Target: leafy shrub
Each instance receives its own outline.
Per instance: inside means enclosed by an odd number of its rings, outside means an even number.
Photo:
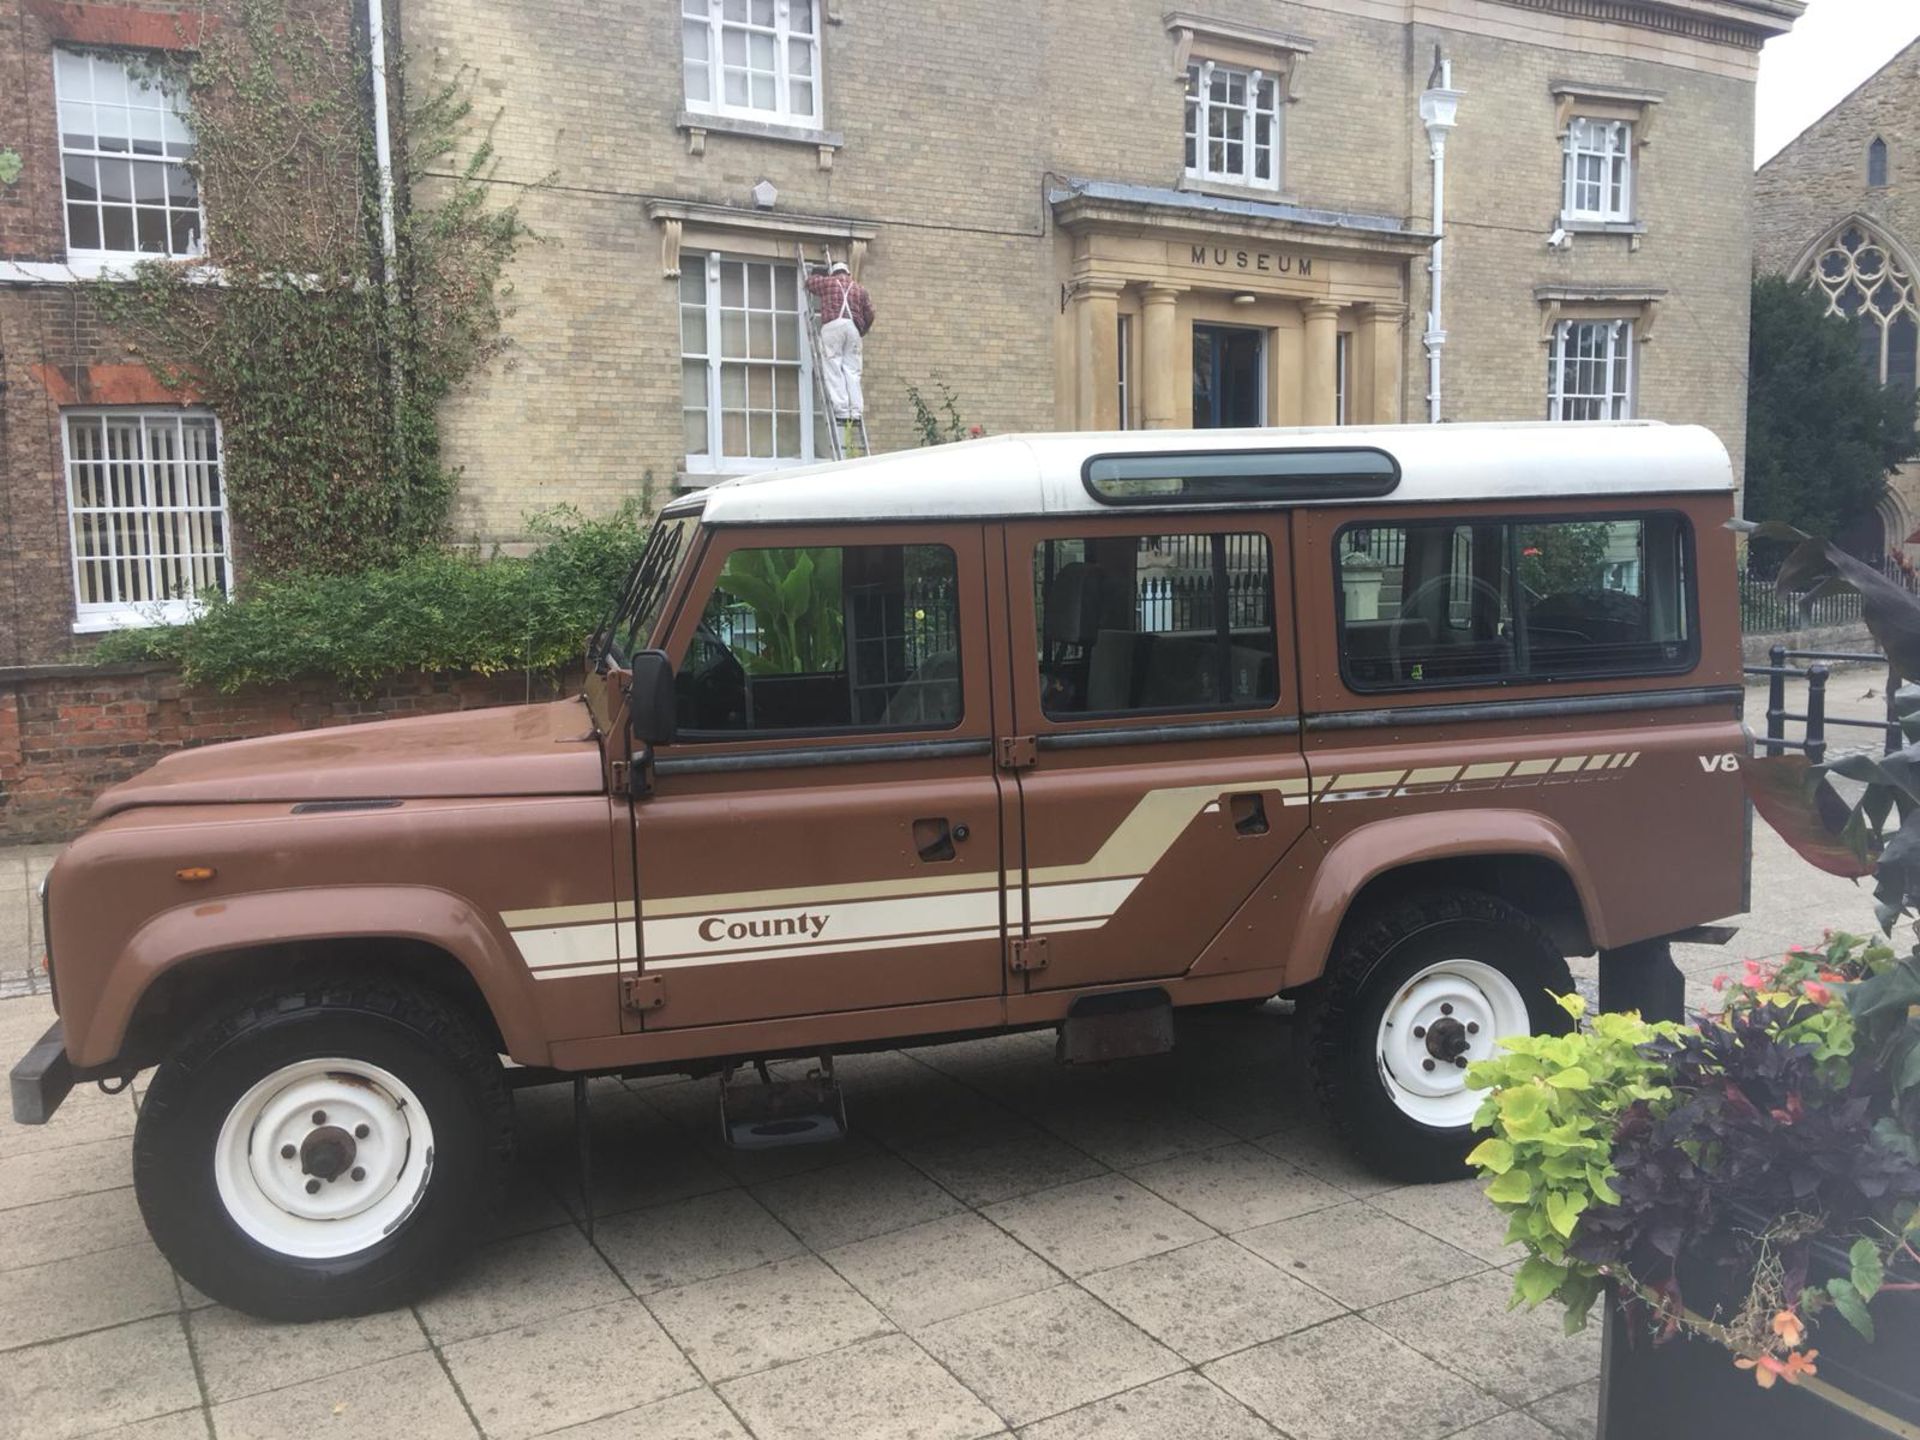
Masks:
[[[193,623],[117,632],[104,638],[95,655],[102,662],[155,659],[178,663],[186,682],[227,691],[312,677],[330,678],[363,690],[385,677],[403,671],[467,671],[488,675],[518,668],[556,670],[580,660],[587,637],[601,621],[644,542],[641,507],[631,503],[609,518],[590,521],[569,508],[548,512],[529,522],[546,543],[530,557],[480,557],[441,550],[421,552],[393,566],[345,575],[308,574],[257,582],[237,600],[214,599]]]
[[[917,385],[910,383],[905,387],[913,414],[913,426],[922,447],[958,442],[971,438],[978,438],[985,432],[979,424],[967,425],[960,413],[957,394],[937,375],[932,382],[939,392],[938,402],[929,401]]]

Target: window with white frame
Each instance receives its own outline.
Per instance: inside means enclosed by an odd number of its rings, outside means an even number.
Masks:
[[[805,301],[792,263],[687,252],[683,257],[680,279],[684,428],[688,471],[702,474],[764,468],[810,460],[816,419],[811,358],[804,337],[800,307]]]
[[[179,88],[139,60],[109,54],[56,50],[54,54],[68,252],[75,257],[193,257],[203,253],[203,221],[198,187],[186,164],[194,154],[194,141]]]
[[[1614,420],[1632,418],[1633,322],[1626,319],[1560,321],[1554,329],[1549,366],[1549,420]]]
[[[204,410],[120,409],[64,411],[65,460],[78,630],[101,629],[127,624],[178,623],[194,616],[205,597],[230,591],[231,561],[217,421]]]
[[[1280,111],[1278,81],[1273,74],[1205,61],[1189,63],[1185,112],[1185,171],[1189,178],[1272,189],[1279,188]]]
[[[1564,187],[1562,219],[1570,221],[1601,222],[1629,222],[1632,218],[1633,196],[1632,153],[1632,125],[1625,121],[1576,116],[1569,121],[1564,143]]]
[[[817,0],[681,0],[686,106],[693,111],[814,127],[821,123],[820,44]]]

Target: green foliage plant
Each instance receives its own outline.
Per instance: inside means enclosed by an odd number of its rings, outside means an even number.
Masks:
[[[604,615],[644,544],[642,510],[632,503],[610,517],[591,521],[566,508],[534,516],[528,526],[544,543],[530,557],[482,556],[439,548],[425,549],[390,566],[341,574],[312,571],[256,582],[238,600],[213,599],[194,624],[123,630],[104,637],[97,653],[102,662],[160,660],[177,664],[186,683],[228,692],[321,677],[363,694],[394,673],[413,671],[493,674],[522,669],[556,674],[580,662],[586,638]]]
[[[1599,590],[1602,568],[1610,538],[1610,526],[1602,522],[1585,523],[1560,523],[1521,527],[1519,572],[1521,581],[1534,597],[1590,593]]]
[[[984,432],[980,424],[969,425],[961,417],[957,394],[937,375],[932,382],[939,393],[937,400],[930,401],[916,384],[907,384],[906,391],[913,414],[913,425],[921,446],[925,447],[957,442],[981,436]]]
[[[734,552],[723,571],[719,587],[747,606],[754,616],[757,637],[752,647],[740,647],[749,669],[759,674],[808,674],[836,670],[844,666],[845,633],[841,551],[837,546],[802,549],[753,549]]]
[[[395,244],[387,254],[366,60],[345,32],[341,8],[308,0],[236,0],[184,68],[155,78],[187,91],[197,147],[191,163],[207,214],[207,254],[198,261],[150,261],[91,288],[104,316],[163,384],[210,406],[223,422],[223,484],[241,547],[243,582],[305,571],[344,574],[408,557],[442,537],[455,476],[441,463],[436,411],[452,389],[499,350],[505,269],[528,236],[515,204],[495,205],[488,191],[495,156],[485,130],[474,125],[464,76],[413,85],[403,58],[389,61],[387,81],[397,107]]]

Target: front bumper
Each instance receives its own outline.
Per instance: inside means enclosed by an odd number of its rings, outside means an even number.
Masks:
[[[36,1044],[15,1064],[10,1073],[13,1119],[17,1124],[38,1125],[48,1121],[73,1087],[76,1076],[66,1053],[62,1023],[56,1020]]]

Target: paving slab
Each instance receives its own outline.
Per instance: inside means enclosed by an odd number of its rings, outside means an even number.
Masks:
[[[211,1440],[212,1433],[204,1408],[194,1408],[89,1434],[86,1440]]]
[[[1486,1263],[1364,1202],[1356,1201],[1237,1234],[1234,1240],[1296,1278],[1306,1282],[1348,1307],[1360,1308],[1437,1286],[1485,1268]]]
[[[549,1440],[754,1440],[713,1390],[704,1388],[550,1433]]]
[[[1471,1379],[1511,1406],[1522,1406],[1556,1393],[1591,1376],[1599,1366],[1601,1326],[1594,1323],[1571,1337],[1564,1334],[1560,1306],[1511,1309],[1512,1278],[1502,1270],[1473,1276],[1366,1311],[1366,1317],[1376,1325],[1457,1373]]]
[[[179,1316],[165,1316],[15,1351],[0,1364],[0,1413],[15,1434],[35,1440],[62,1440],[191,1408],[201,1403],[187,1342]]]
[[[891,1330],[893,1325],[826,1264],[811,1255],[773,1262],[752,1270],[650,1295],[646,1303],[678,1345],[710,1381],[730,1379],[834,1349]]]
[[[1209,1226],[1224,1233],[1245,1230],[1346,1202],[1348,1194],[1251,1144],[1237,1144],[1199,1151],[1138,1167],[1129,1172],[1134,1180]]]
[[[939,1219],[826,1252],[824,1259],[901,1328],[914,1329],[1059,1284],[1061,1274],[998,1227],[976,1214],[968,1213]]]
[[[0,1350],[101,1329],[178,1310],[182,1308],[171,1267],[149,1240],[131,1246],[0,1272]]]
[[[1537,1420],[1523,1412],[1515,1411],[1488,1419],[1455,1433],[1451,1440],[1554,1440],[1554,1432]]]
[[[1507,1264],[1523,1258],[1522,1249],[1505,1241],[1509,1219],[1484,1197],[1485,1183],[1475,1178],[1440,1184],[1405,1186],[1371,1197],[1371,1205],[1491,1265]]]
[[[430,1353],[420,1353],[357,1369],[337,1372],[324,1378],[214,1406],[213,1423],[220,1440],[287,1440],[292,1437],[325,1435],[330,1440],[468,1440],[479,1433],[438,1360]]]
[[[189,1311],[188,1324],[208,1400],[221,1403],[314,1380],[427,1350],[429,1340],[412,1310],[404,1309],[379,1314],[292,1325],[263,1321],[218,1305]]]
[[[1535,1402],[1527,1407],[1530,1414],[1565,1440],[1593,1440],[1597,1432],[1600,1386],[1598,1379],[1591,1379]]]
[[[968,1205],[980,1206],[1106,1173],[1107,1165],[1035,1125],[1007,1114],[995,1125],[912,1140],[902,1145],[901,1154]]]
[[[812,1249],[822,1251],[947,1215],[963,1208],[957,1199],[904,1161],[890,1156],[875,1156],[787,1177],[754,1187],[750,1193]]]
[[[18,1207],[6,1213],[5,1224],[0,1226],[0,1271],[35,1266],[61,1259],[140,1244],[148,1239],[131,1186],[119,1189]],[[0,1159],[0,1165],[30,1162],[10,1159]]]
[[[1347,1316],[1214,1362],[1202,1372],[1294,1440],[1435,1440],[1502,1411],[1501,1403],[1357,1316]]]
[[[746,1191],[732,1190],[612,1218],[596,1226],[595,1243],[631,1289],[643,1295],[745,1270],[800,1253],[804,1248],[798,1239]]]
[[[638,1299],[629,1299],[447,1346],[442,1354],[447,1368],[485,1434],[493,1440],[519,1440],[557,1428],[602,1417],[698,1387],[701,1379]]]
[[[35,1153],[32,1158],[14,1157],[12,1164],[0,1159],[0,1213],[24,1206],[128,1187],[132,1184],[131,1146],[126,1136],[115,1136]]]
[[[906,1335],[889,1335],[719,1386],[722,1397],[744,1418],[758,1440],[971,1440],[1004,1432],[999,1417]]]
[[[1344,1314],[1343,1308],[1320,1292],[1286,1274],[1229,1239],[1215,1239],[1153,1256],[1083,1278],[1082,1285],[1147,1333],[1195,1365]]]
[[[1020,1440],[1277,1440],[1277,1432],[1244,1406],[1198,1374],[1188,1370],[1021,1429]]]
[[[1183,1368],[1180,1358],[1079,1287],[1065,1285],[946,1320],[915,1333],[918,1342],[1011,1425],[1023,1425],[1143,1384]]]
[[[604,1260],[579,1231],[568,1226],[490,1245],[471,1258],[448,1286],[419,1305],[420,1318],[435,1343],[441,1345],[611,1302],[630,1293]]]
[[[1082,1275],[1208,1238],[1215,1233],[1192,1217],[1122,1175],[1095,1177],[987,1207],[983,1213],[1069,1276]]]

